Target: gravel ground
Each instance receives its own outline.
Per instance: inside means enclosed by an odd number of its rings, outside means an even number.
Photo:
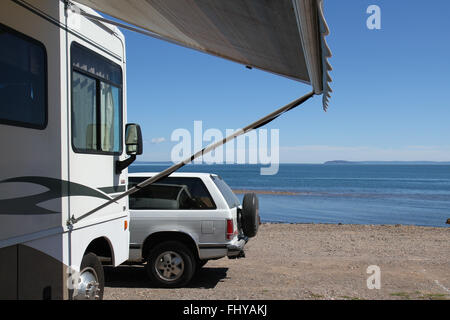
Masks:
[[[249,241],[246,247],[246,258],[237,260],[223,259],[208,262],[193,279],[188,287],[179,289],[162,289],[152,287],[147,280],[143,266],[121,266],[117,268],[105,267],[106,285],[104,299],[187,299],[191,300],[204,299],[270,299],[450,299],[450,229],[409,226],[382,226],[307,224],[262,224],[257,236]],[[367,286],[367,268],[371,265],[379,266],[381,273],[381,288],[369,290]]]

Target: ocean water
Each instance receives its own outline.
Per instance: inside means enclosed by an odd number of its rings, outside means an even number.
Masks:
[[[372,165],[352,164],[338,165],[280,164],[279,173],[272,176],[260,176],[261,165],[194,165],[185,166],[179,171],[190,172],[205,172],[218,174],[235,190],[283,191],[297,193],[293,195],[267,194],[258,194],[260,206],[260,215],[263,222],[301,223],[385,224],[399,224],[429,226],[448,227],[446,221],[450,216],[450,165]],[[130,166],[130,172],[157,172],[167,168],[171,163],[138,163]],[[242,200],[243,194],[237,196]]]

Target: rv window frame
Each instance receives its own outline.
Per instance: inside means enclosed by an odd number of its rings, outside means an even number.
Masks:
[[[12,28],[1,23],[0,24],[0,30],[4,29],[3,30],[19,38],[37,46],[43,49],[44,57],[44,83],[45,87],[44,98],[44,120],[42,124],[11,120],[0,118],[0,124],[39,130],[45,130],[48,125],[48,74],[48,58],[47,51],[46,47],[44,43]]]
[[[71,99],[70,103],[71,123],[71,143],[72,149],[75,153],[84,154],[103,155],[118,156],[122,155],[124,147],[123,137],[124,132],[123,115],[124,114],[123,109],[124,104],[123,101],[123,68],[118,64],[90,49],[76,41],[72,41],[70,48],[70,63],[71,69],[70,76],[71,74],[70,85]],[[96,81],[96,115],[99,116],[100,112],[100,92],[101,82],[119,88],[119,100],[120,104],[119,109],[120,112],[119,117],[119,126],[120,130],[119,135],[119,145],[120,143],[119,151],[115,152],[101,151],[103,150],[83,149],[77,148],[74,144],[73,130],[74,126],[74,119],[72,115],[74,107],[73,98],[73,74],[75,72],[92,79]],[[119,84],[82,69],[75,66],[72,53],[72,48],[75,46],[89,53],[90,54],[96,56],[96,58],[114,66],[119,68],[121,75],[121,83]],[[99,128],[98,123],[96,123],[96,131]]]

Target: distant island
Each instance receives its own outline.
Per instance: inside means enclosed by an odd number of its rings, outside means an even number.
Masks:
[[[334,160],[332,161],[327,161],[322,164],[327,165],[450,165],[450,162],[425,161],[354,161],[338,160]]]

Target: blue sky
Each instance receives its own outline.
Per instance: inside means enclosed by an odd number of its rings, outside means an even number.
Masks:
[[[316,97],[297,109],[278,119],[266,128],[280,129],[280,162],[316,163],[334,159],[356,160],[415,160],[450,161],[450,62],[449,57],[450,1],[438,0],[431,3],[420,1],[399,0],[393,1],[325,0],[325,13],[331,32],[327,40],[333,52],[332,63],[333,93],[328,113],[323,113],[320,98]],[[124,30],[127,42],[128,121],[141,124],[145,141],[144,155],[139,160],[156,161],[170,160],[171,149],[178,143],[170,141],[171,133],[178,128],[185,128],[193,132],[193,121],[202,119],[204,129],[216,128],[222,131],[239,128],[310,91],[308,85],[256,70],[249,70],[241,65]],[[381,30],[370,30],[366,28],[367,8],[371,3],[381,7]]]

